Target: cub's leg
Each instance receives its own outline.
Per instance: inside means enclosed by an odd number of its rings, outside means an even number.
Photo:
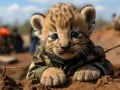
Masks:
[[[101,72],[95,67],[91,65],[86,65],[82,67],[81,67],[76,71],[74,75],[74,79],[81,81],[90,81],[96,79],[97,79],[101,76]]]
[[[53,67],[49,67],[51,68],[46,69],[42,74],[40,81],[43,85],[48,86],[56,86],[62,84],[66,82],[66,76],[62,70],[58,68]]]

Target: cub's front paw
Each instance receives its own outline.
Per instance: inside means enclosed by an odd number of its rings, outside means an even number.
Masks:
[[[48,86],[56,86],[62,84],[66,82],[66,76],[62,70],[54,67],[53,67],[46,69],[42,74],[40,81],[43,85]]]
[[[97,79],[100,77],[101,73],[97,68],[91,65],[87,65],[85,66],[84,66],[80,68],[76,71],[74,75],[74,79],[81,81],[89,81]]]

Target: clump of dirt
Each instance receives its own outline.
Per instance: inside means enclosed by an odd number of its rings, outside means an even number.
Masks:
[[[115,78],[120,78],[120,66],[115,66],[114,68],[115,74]]]
[[[7,76],[3,76],[5,77],[1,77],[0,84],[0,90],[23,90],[23,85],[19,82],[14,81],[13,79]]]
[[[102,86],[109,83],[109,82],[114,81],[112,80],[114,79],[109,76],[106,75],[104,76],[99,79],[98,79],[96,84],[98,85],[96,86]]]
[[[26,86],[25,85],[24,90],[52,90],[48,87],[46,87],[40,84],[34,84],[36,85],[30,84]]]
[[[35,80],[25,80],[25,79],[21,82],[26,84],[23,85],[24,90],[50,90],[49,87],[45,87],[45,86],[39,83],[39,81]]]

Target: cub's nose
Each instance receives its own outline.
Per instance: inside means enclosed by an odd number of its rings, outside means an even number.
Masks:
[[[67,44],[61,44],[60,47],[64,50],[68,50],[70,47],[70,43],[65,43]]]

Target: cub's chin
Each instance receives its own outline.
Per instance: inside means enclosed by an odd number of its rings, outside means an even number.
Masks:
[[[75,55],[74,53],[64,53],[62,54],[55,54],[60,58],[66,60],[70,59],[76,56]]]

